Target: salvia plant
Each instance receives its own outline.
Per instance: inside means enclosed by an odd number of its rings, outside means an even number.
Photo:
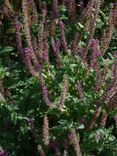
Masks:
[[[117,34],[116,30],[117,26],[117,1],[112,2],[101,0],[90,0],[86,2],[82,0],[77,1],[73,0],[65,0],[61,1],[57,0],[24,0],[18,1],[19,7],[18,11],[12,0],[4,0],[1,5],[1,15],[8,19],[15,31],[15,36],[16,44],[14,44],[15,50],[13,49],[11,54],[6,55],[2,63],[0,74],[2,77],[0,81],[0,88],[1,110],[0,118],[1,122],[0,143],[0,156],[23,156],[27,155],[34,156],[38,155],[43,156],[110,156],[117,156],[117,48]],[[4,63],[9,65],[3,68]],[[18,52],[16,54],[16,48]]]

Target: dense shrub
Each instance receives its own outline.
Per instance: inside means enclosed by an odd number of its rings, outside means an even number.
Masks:
[[[117,56],[116,41],[117,43],[116,18],[117,6],[115,2],[97,0],[89,0],[86,4],[81,0],[77,2],[71,0],[57,1],[59,0],[39,1],[28,0],[17,1],[17,4],[13,1],[4,0],[1,4],[1,17],[4,27],[7,23],[7,32],[10,28],[10,41],[6,32],[2,37],[6,39],[0,45],[0,65],[1,63],[0,72],[1,79],[0,82],[0,124],[1,128],[0,133],[0,155],[4,156],[8,155],[13,156],[26,156],[24,155],[34,156],[38,155],[43,156],[60,156],[65,155],[76,156],[116,156],[117,150],[117,77]],[[4,18],[8,20],[4,23]],[[16,45],[14,41],[16,37]]]

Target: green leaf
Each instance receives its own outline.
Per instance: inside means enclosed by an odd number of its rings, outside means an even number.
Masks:
[[[84,129],[84,125],[82,123],[80,126],[79,125],[77,129]]]
[[[0,55],[3,54],[8,54],[14,51],[14,48],[10,46],[5,46],[7,47],[0,47]]]

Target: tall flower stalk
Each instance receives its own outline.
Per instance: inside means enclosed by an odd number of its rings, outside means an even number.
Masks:
[[[16,39],[17,47],[21,54],[23,53],[22,41],[21,36],[20,29],[21,31],[21,26],[18,20],[18,16],[16,19],[15,17],[15,22],[14,23],[16,31]]]
[[[69,147],[69,143],[68,139],[65,139],[63,147],[64,148],[63,155],[64,156],[69,156],[68,151]]]
[[[72,21],[76,18],[76,7],[75,0],[65,0],[66,5],[67,7],[67,11],[69,19]]]
[[[80,98],[83,99],[84,96],[83,93],[82,85],[81,80],[77,80],[77,90]]]
[[[74,35],[73,40],[71,46],[71,51],[74,56],[78,53],[78,48],[79,36],[80,36],[78,32],[77,31]]]
[[[57,108],[60,109],[63,107],[65,101],[68,91],[68,75],[64,74],[63,83],[63,90],[62,88],[61,94],[59,100],[57,104]]]
[[[101,88],[102,84],[102,80],[103,76],[102,78],[101,68],[99,62],[97,62],[95,67],[96,73],[95,86],[96,91],[99,91]]]
[[[58,0],[53,0],[52,13],[55,19],[56,18],[59,16],[59,7]]]
[[[42,67],[39,63],[37,67],[39,74],[39,81],[40,83],[43,96],[43,99],[47,106],[50,106],[51,102],[49,98],[48,91],[48,89],[45,83],[45,81],[42,75]]]
[[[0,156],[8,156],[8,152],[4,149],[1,147],[0,148]]]
[[[57,156],[61,156],[61,152],[59,148],[59,145],[58,141],[54,140],[53,139],[50,143],[51,148],[55,151],[55,155]]]
[[[44,47],[43,56],[44,61],[48,64],[48,67],[50,65],[49,56],[49,48],[47,34],[46,33],[48,32],[44,32],[43,46]]]
[[[92,52],[91,61],[89,66],[90,70],[92,67],[93,69],[100,55],[99,46],[99,41],[96,39],[92,39],[91,42]]]
[[[41,156],[46,156],[44,151],[41,145],[39,143],[37,147],[37,148],[40,155]]]
[[[114,58],[115,60],[113,66],[113,68],[112,71],[113,69],[112,74],[114,80],[117,81],[117,49],[114,53]]]
[[[117,92],[109,101],[107,107],[109,110],[112,109],[116,109],[117,107],[117,102],[116,104],[117,98]]]
[[[36,8],[34,0],[30,0],[30,5],[32,8],[32,14],[33,12],[32,16],[32,20],[37,24],[38,24],[38,15],[37,8]]]
[[[59,23],[60,31],[62,43],[64,48],[65,52],[67,52],[68,48],[67,42],[65,34],[65,26],[63,22],[63,21],[60,20]]]
[[[114,118],[116,129],[117,131],[117,113],[114,117]]]
[[[107,50],[111,40],[113,32],[114,26],[114,18],[113,9],[113,5],[112,3],[109,9],[109,13],[108,24],[107,30],[103,32],[102,36],[100,40],[100,44],[102,55],[104,55],[106,51]]]
[[[89,6],[90,10],[89,8],[89,14],[87,11],[87,13],[85,13],[89,15],[89,19],[85,20],[89,23],[87,27],[86,25],[87,30],[85,30],[89,32],[88,37],[84,51],[85,52],[84,55],[84,60],[86,61],[87,56],[89,47],[90,47],[90,41],[93,37],[96,27],[96,20],[98,17],[98,16],[102,2],[101,0],[95,1],[97,0],[91,0],[91,6]],[[88,17],[86,15],[84,16]]]
[[[38,131],[37,130],[34,123],[35,119],[33,118],[29,118],[27,121],[28,125],[30,126],[33,138],[37,140],[39,139]]]
[[[95,111],[92,119],[89,124],[89,128],[90,130],[93,129],[93,128],[95,125],[100,114],[101,108],[102,107],[97,107]]]
[[[9,12],[10,13],[12,17],[16,14],[15,13],[9,1],[10,0],[4,0],[4,3],[7,8],[8,8]]]
[[[30,48],[30,56],[35,66],[36,65],[38,64],[38,61],[33,50],[31,38],[30,29],[29,20],[29,16],[28,7],[27,0],[22,0],[22,9],[24,20],[24,27],[26,39],[27,46]]]
[[[44,116],[43,125],[43,141],[45,145],[48,145],[49,143],[49,121],[47,115]]]
[[[26,48],[23,48],[23,53],[24,61],[27,66],[29,70],[29,71],[32,75],[33,77],[36,73],[36,70],[35,70],[31,61],[30,54],[30,50],[27,46]]]
[[[70,134],[69,139],[71,143],[72,144],[73,144],[76,154],[76,156],[82,156],[79,142],[76,132],[74,128],[73,128],[71,129],[70,130]]]
[[[108,115],[106,111],[103,111],[101,119],[101,125],[103,129],[106,125],[106,123]]]
[[[56,58],[57,67],[60,67],[61,65],[60,52],[60,48],[61,44],[59,39],[55,39],[53,37],[51,41],[52,45],[53,51]]]

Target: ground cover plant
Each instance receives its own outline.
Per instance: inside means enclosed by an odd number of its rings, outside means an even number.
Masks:
[[[100,156],[117,156],[117,2],[109,0],[92,0],[86,1],[64,0],[65,1],[56,0],[9,0],[0,1],[0,78],[0,156],[38,156]]]

